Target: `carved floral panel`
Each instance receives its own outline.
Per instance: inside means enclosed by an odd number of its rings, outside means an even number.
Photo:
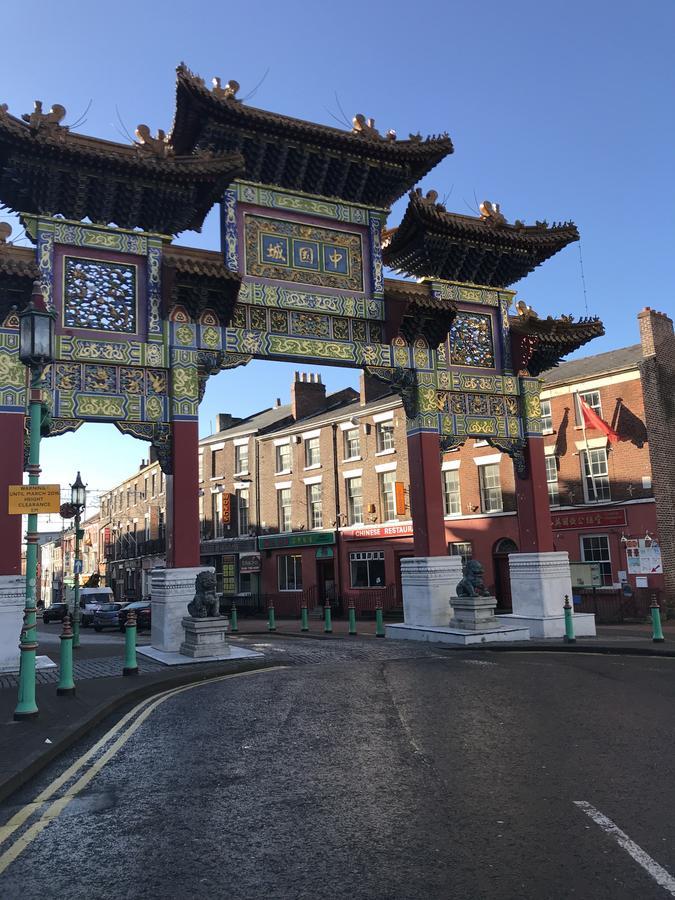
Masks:
[[[452,365],[472,366],[476,367],[491,368],[495,367],[495,360],[492,329],[492,318],[488,315],[463,311],[459,311],[450,329],[450,356]]]
[[[64,280],[63,325],[68,327],[129,334],[137,333],[137,282],[136,265],[65,256],[64,261]]]

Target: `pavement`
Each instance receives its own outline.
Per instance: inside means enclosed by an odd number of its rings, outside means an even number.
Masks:
[[[246,671],[276,664],[316,664],[327,661],[348,660],[352,661],[403,656],[423,657],[427,654],[467,654],[469,650],[376,638],[374,621],[358,622],[359,636],[349,636],[347,621],[333,620],[333,634],[325,634],[323,621],[311,620],[309,634],[301,634],[299,620],[277,620],[277,630],[273,634],[268,631],[267,620],[240,619],[238,636],[232,638],[243,646],[264,651],[266,660],[247,660],[181,666],[179,671],[139,656],[139,676],[122,677],[124,636],[114,631],[97,634],[90,629],[81,630],[81,645],[75,652],[74,674],[77,694],[73,697],[57,697],[55,688],[59,678],[58,669],[42,670],[36,674],[39,715],[34,719],[14,723],[13,714],[17,699],[17,676],[0,675],[0,801],[6,798],[97,725],[114,714],[118,715],[144,698],[163,690],[218,675]],[[534,641],[523,644],[483,645],[477,652],[521,652],[594,653],[675,657],[675,623],[664,625],[665,644],[652,644],[649,625],[599,626],[597,639],[581,639],[573,646],[556,641]],[[60,624],[38,625],[39,654],[50,656],[58,665]],[[149,644],[149,633],[140,633],[138,646]]]
[[[0,806],[0,897],[34,900],[68,897],[72,900],[192,900],[573,900],[655,900],[675,895],[675,811],[669,786],[674,780],[672,709],[675,701],[675,663],[672,659],[558,654],[497,653],[485,649],[450,653],[435,645],[387,641],[323,641],[261,636],[245,640],[266,650],[276,667],[183,689],[133,713],[127,721],[102,724]]]

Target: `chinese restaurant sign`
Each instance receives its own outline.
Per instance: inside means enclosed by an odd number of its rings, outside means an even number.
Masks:
[[[618,526],[623,526],[627,524],[625,509],[612,509],[588,512],[556,514],[552,518],[552,526],[554,530],[577,529]]]

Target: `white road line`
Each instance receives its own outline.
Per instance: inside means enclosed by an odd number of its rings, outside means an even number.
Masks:
[[[573,801],[575,805],[584,812],[623,848],[656,882],[673,896],[675,896],[675,878],[652,858],[611,820],[588,802],[584,801]]]

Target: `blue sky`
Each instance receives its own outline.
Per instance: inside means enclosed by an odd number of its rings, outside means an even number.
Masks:
[[[675,308],[673,169],[675,72],[672,63],[675,5],[668,0],[639,5],[569,0],[564,4],[546,4],[538,0],[403,3],[396,0],[336,4],[251,2],[242,5],[118,0],[115,4],[39,0],[31,4],[4,4],[0,64],[0,100],[15,114],[31,111],[34,99],[65,105],[68,123],[76,120],[92,100],[86,121],[77,131],[125,142],[115,109],[131,134],[138,123],[171,130],[175,65],[182,60],[204,77],[239,80],[244,97],[266,76],[249,103],[313,121],[334,125],[342,107],[349,118],[358,111],[375,118],[380,130],[451,134],[456,150],[421,183],[424,189],[436,188],[450,210],[468,213],[484,198],[499,202],[508,220],[574,220],[579,227],[587,293],[585,302],[578,245],[569,247],[515,287],[540,315],[570,313],[600,315],[608,334],[592,346],[595,352],[637,342],[636,313],[646,304],[672,315]],[[148,446],[120,436],[112,426],[84,426],[77,435],[43,442],[44,480],[67,484],[79,467],[91,488],[105,489],[132,471]],[[211,378],[199,417],[202,434],[219,410],[243,415],[287,398],[294,365],[260,364]],[[184,233],[179,242],[217,249],[216,217],[212,214],[201,234]],[[323,369],[329,390],[356,383],[356,372]],[[389,221],[395,225],[402,212],[398,203]]]

